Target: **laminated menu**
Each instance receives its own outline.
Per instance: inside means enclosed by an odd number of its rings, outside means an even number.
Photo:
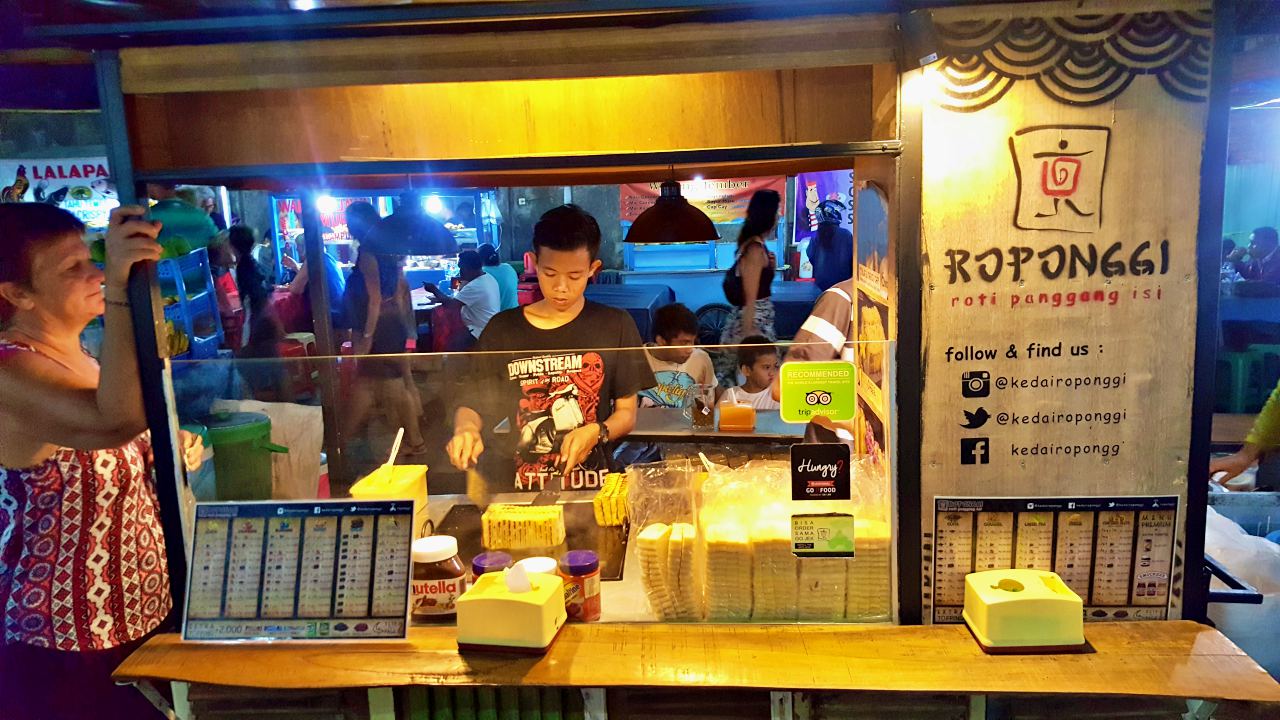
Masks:
[[[410,546],[413,536],[413,500],[397,501],[355,501],[208,503],[197,504],[183,633],[184,640],[238,640],[379,639],[402,638],[406,635],[410,576]]]

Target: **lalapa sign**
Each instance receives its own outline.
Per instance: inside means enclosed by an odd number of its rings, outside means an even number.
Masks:
[[[0,202],[38,202],[56,205],[72,212],[91,228],[105,228],[111,209],[118,205],[115,187],[110,178],[105,158],[76,158],[72,159],[0,160]]]
[[[921,458],[925,618],[937,596],[953,596],[965,573],[933,574],[936,550],[935,497],[981,498],[1101,495],[1186,496],[1196,311],[1196,232],[1212,31],[1208,9],[1116,15],[1049,16],[1064,5],[1017,5],[1018,18],[982,6],[935,11],[945,52],[923,107],[924,382]],[[1180,570],[1157,599],[1144,593],[1113,603],[1092,620],[1178,616],[1183,579]],[[1034,567],[1066,573],[1066,554],[994,543],[983,562],[1008,565],[1025,556]],[[977,543],[989,525],[1030,523],[1018,542],[1034,542],[1034,517],[977,517]]]

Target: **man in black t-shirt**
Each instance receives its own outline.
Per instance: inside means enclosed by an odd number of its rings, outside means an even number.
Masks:
[[[493,316],[478,340],[471,364],[471,379],[455,415],[455,433],[446,450],[451,461],[459,469],[473,468],[484,451],[483,428],[507,417],[510,421],[509,449],[515,457],[514,486],[516,490],[573,490],[598,488],[608,468],[608,446],[634,429],[638,392],[657,384],[642,351],[642,341],[632,318],[624,311],[584,300],[586,283],[599,269],[600,230],[594,218],[575,205],[563,205],[545,213],[534,228],[533,246],[538,280],[544,299],[525,307],[508,310]]]

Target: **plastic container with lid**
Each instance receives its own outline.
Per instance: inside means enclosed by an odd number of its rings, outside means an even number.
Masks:
[[[569,619],[585,622],[595,622],[601,618],[600,565],[598,555],[590,550],[575,550],[564,554],[559,563],[559,574],[564,582],[566,610]]]
[[[471,561],[471,571],[473,579],[487,573],[501,571],[513,566],[513,557],[506,552],[496,551],[480,553]]]
[[[272,498],[272,453],[287,453],[288,449],[271,442],[272,425],[269,417],[263,413],[236,412],[215,414],[205,421],[209,440],[214,449],[214,459],[217,501],[268,500]]]
[[[539,556],[522,559],[515,564],[524,568],[527,573],[540,573],[552,575],[558,575],[558,563],[554,558]]]
[[[467,570],[458,555],[458,546],[455,537],[443,535],[435,535],[414,540],[412,547],[413,569],[411,588],[411,606],[412,620],[416,622],[449,622],[456,618],[457,600],[467,588]]]

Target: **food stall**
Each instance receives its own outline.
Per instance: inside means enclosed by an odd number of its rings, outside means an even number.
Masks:
[[[487,243],[497,247],[500,243],[499,227],[500,221],[493,189],[429,189],[413,190],[429,215],[445,224],[461,249]],[[383,218],[394,213],[399,192],[376,195],[322,194],[315,199],[325,229],[323,236],[325,251],[337,260],[339,267],[348,272],[355,262],[355,243],[346,228],[344,208],[354,202],[370,202]],[[287,254],[296,261],[302,260],[302,206],[300,197],[272,195],[270,199],[276,267],[283,274],[281,257]],[[407,278],[414,288],[424,282],[442,284],[457,274],[456,261],[432,256],[412,256],[407,259]]]
[[[675,298],[698,315],[707,342],[717,342],[729,311],[722,287],[725,272],[733,266],[737,250],[737,237],[751,196],[762,189],[777,192],[784,199],[776,233],[766,242],[777,263],[778,274],[771,288],[778,313],[776,327],[779,338],[793,338],[817,297],[818,291],[809,283],[795,281],[799,269],[789,264],[793,220],[787,209],[794,194],[795,180],[790,177],[728,178],[695,178],[680,183],[680,193],[690,204],[703,212],[714,225],[719,238],[696,242],[662,243],[636,243],[628,232],[639,216],[654,205],[661,193],[661,182],[627,183],[619,186],[621,226],[626,240],[623,244],[623,268],[615,277],[623,285],[665,286],[670,288]]]
[[[764,19],[671,14],[608,27],[522,24],[489,34],[462,27],[422,44],[406,24],[387,37],[207,44],[199,56],[148,41],[146,29],[99,65],[119,129],[111,149],[129,183],[179,178],[298,194],[305,256],[323,253],[322,194],[391,191],[405,179],[488,187],[794,175],[852,168],[870,219],[857,219],[853,277],[804,322],[834,367],[782,366],[780,410],[756,410],[745,427],[696,397],[686,408],[640,409],[630,443],[653,443],[660,458],[591,475],[489,464],[456,474],[439,448],[450,438],[452,408],[496,392],[476,370],[529,384],[517,417],[484,416],[485,446],[533,452],[565,418],[587,417],[609,362],[640,361],[644,348],[599,350],[594,334],[559,356],[420,355],[408,363],[421,402],[427,461],[397,462],[394,422],[376,413],[364,427],[348,427],[344,407],[360,381],[321,329],[316,359],[329,475],[296,494],[273,493],[270,519],[231,499],[190,511],[191,534],[175,526],[181,478],[160,476],[175,596],[186,609],[184,633],[156,637],[117,671],[122,681],[173,682],[183,712],[229,699],[283,708],[295,689],[342,704],[357,687],[367,717],[425,717],[428,708],[462,707],[621,717],[686,713],[807,717],[856,701],[947,716],[995,716],[1031,695],[1045,708],[1083,694],[1101,718],[1130,702],[1147,711],[1170,699],[1280,703],[1280,688],[1228,640],[1201,624],[1210,593],[1202,571],[1208,425],[1202,376],[1212,364],[1214,266],[1202,251],[1221,209],[1221,99],[1210,91],[1210,67],[1228,54],[1213,39],[1231,28],[1204,3],[1092,2],[939,8],[921,37],[900,34],[898,17],[812,6]],[[1055,573],[1087,619],[1085,652],[1009,657],[984,653],[960,621],[970,574],[1016,569]],[[514,658],[474,648],[496,639],[519,645],[539,623],[513,624],[468,608],[522,593],[521,612],[569,612],[535,582],[557,566],[565,582],[596,604],[600,622],[568,622],[542,655]],[[272,555],[271,533],[284,533],[306,553],[310,516],[331,512],[353,562],[316,583],[265,586],[264,565],[297,565],[297,555]],[[253,122],[257,134],[216,148],[168,141],[152,130],[179,112],[194,135]],[[166,429],[187,414],[157,382],[146,400],[159,458],[171,451]],[[372,140],[350,124],[352,108],[384,110],[385,130]],[[141,332],[143,371],[168,379],[174,367]],[[212,568],[237,566],[240,552],[262,563],[232,588]],[[434,599],[415,608],[458,621],[410,625],[409,593]],[[283,138],[296,117],[310,118],[313,141],[304,148]],[[1185,179],[1159,193],[1140,190],[1153,172]],[[635,98],[682,113],[617,113]],[[495,575],[527,554],[545,569]],[[288,55],[290,63],[266,78],[256,68]],[[411,565],[409,538],[430,541]],[[300,612],[302,594],[324,609]],[[138,321],[148,321],[139,282]]]

